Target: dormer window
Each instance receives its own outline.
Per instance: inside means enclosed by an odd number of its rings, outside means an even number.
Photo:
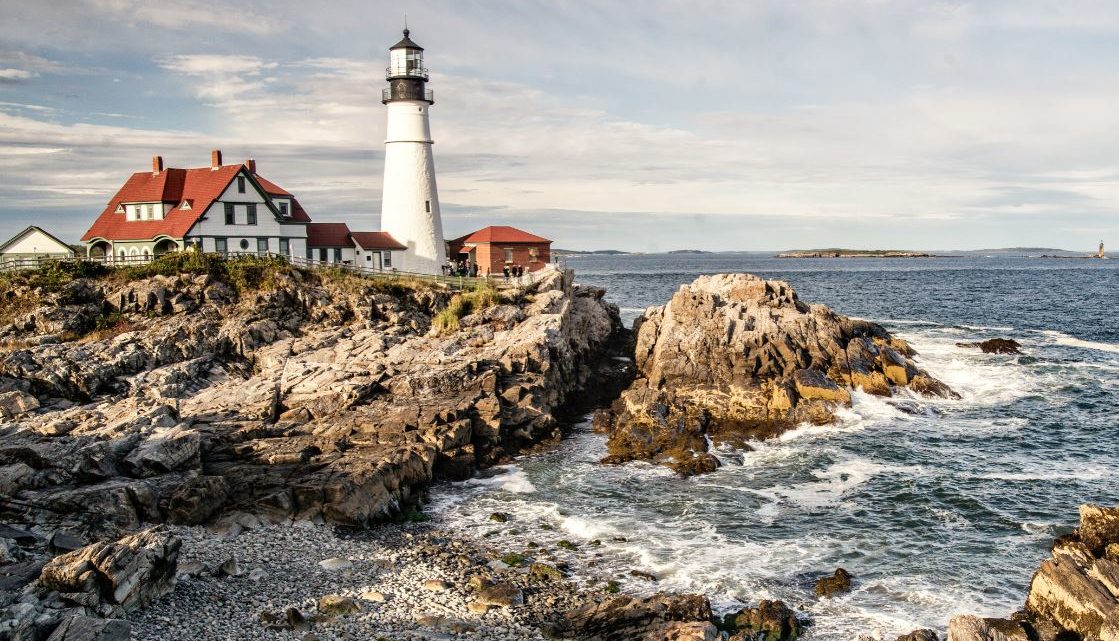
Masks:
[[[289,207],[287,201],[278,201],[278,208],[280,212],[283,217],[289,217]]]

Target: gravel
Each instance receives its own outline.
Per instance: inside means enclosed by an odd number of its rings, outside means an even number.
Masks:
[[[503,553],[458,540],[426,524],[388,525],[370,531],[348,532],[303,521],[221,534],[199,527],[172,528],[183,538],[176,590],[133,616],[133,640],[142,641],[256,639],[273,641],[442,639],[543,640],[540,627],[562,613],[603,596],[580,591],[565,580],[529,572],[528,568],[511,568],[497,560]],[[507,592],[523,592],[523,603],[513,598],[511,607],[488,607],[477,601],[478,592],[494,585]],[[319,602],[328,595],[327,604],[348,598],[359,606],[356,612],[331,616],[319,612]],[[435,585],[446,585],[446,590],[432,591]]]

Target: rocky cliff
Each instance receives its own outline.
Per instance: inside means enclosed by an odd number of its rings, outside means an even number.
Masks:
[[[1082,639],[1086,641],[1119,641],[1119,507],[1108,508],[1095,505],[1081,505],[1078,530],[1054,541],[1049,559],[1043,561],[1032,579],[1024,609],[1006,619],[977,617],[968,615],[954,617],[948,627],[948,641],[1061,641]]]
[[[948,397],[955,393],[914,363],[915,350],[873,322],[846,318],[822,305],[804,304],[786,282],[764,280],[748,274],[704,276],[680,288],[667,305],[649,309],[635,324],[637,380],[607,409],[595,415],[595,428],[609,434],[607,463],[644,459],[662,462],[685,474],[712,471],[719,463],[708,451],[710,441],[737,441],[774,436],[800,423],[824,424],[835,420],[836,409],[850,404],[852,387],[885,397],[904,387],[917,393]]]
[[[433,478],[465,478],[558,433],[555,412],[577,400],[620,330],[616,309],[602,300],[602,291],[573,286],[564,273],[551,272],[533,291],[506,298],[487,291],[484,304],[455,306],[464,314],[454,332],[432,329],[432,318],[452,301],[451,293],[422,286],[383,285],[346,275],[320,275],[273,264],[246,281],[229,277],[233,268],[129,280],[118,277],[78,278],[54,287],[10,279],[0,297],[8,324],[0,329],[0,413],[0,514],[4,520],[30,524],[45,536],[62,529],[85,542],[119,535],[151,522],[200,523],[208,521],[318,519],[359,527],[412,510]]]

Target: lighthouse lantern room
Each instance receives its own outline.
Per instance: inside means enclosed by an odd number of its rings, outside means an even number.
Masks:
[[[390,63],[385,76],[390,86],[382,90],[382,101],[387,107],[387,125],[385,145],[385,167],[380,228],[406,246],[399,269],[404,271],[438,275],[446,260],[434,166],[428,110],[434,102],[432,91],[426,88],[428,73],[423,60],[423,48],[410,39],[410,32],[405,28],[403,39],[390,48]]]

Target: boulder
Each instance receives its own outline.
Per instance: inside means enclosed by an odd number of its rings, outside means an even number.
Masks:
[[[339,595],[325,595],[318,601],[318,611],[323,614],[329,616],[342,616],[355,613],[360,611],[360,607],[353,599]]]
[[[494,584],[485,586],[480,589],[475,600],[479,604],[490,607],[496,607],[509,608],[524,604],[524,594],[522,590],[514,585],[509,583],[496,583]]]
[[[765,280],[746,274],[703,276],[680,288],[666,305],[649,309],[634,323],[636,379],[609,408],[595,413],[594,429],[608,434],[606,464],[648,459],[669,466],[686,475],[710,472],[718,467],[718,460],[708,452],[710,442],[740,445],[749,440],[775,437],[801,423],[824,424],[835,422],[837,409],[851,404],[851,388],[860,388],[871,394],[890,395],[892,387],[908,386],[917,393],[948,397],[955,393],[911,360],[916,352],[875,323],[843,317],[822,305],[809,305],[799,300],[787,282]]]
[[[947,641],[1030,641],[1030,637],[1022,624],[1008,619],[984,618],[968,615],[960,615],[952,618],[949,623],[947,637]]]

